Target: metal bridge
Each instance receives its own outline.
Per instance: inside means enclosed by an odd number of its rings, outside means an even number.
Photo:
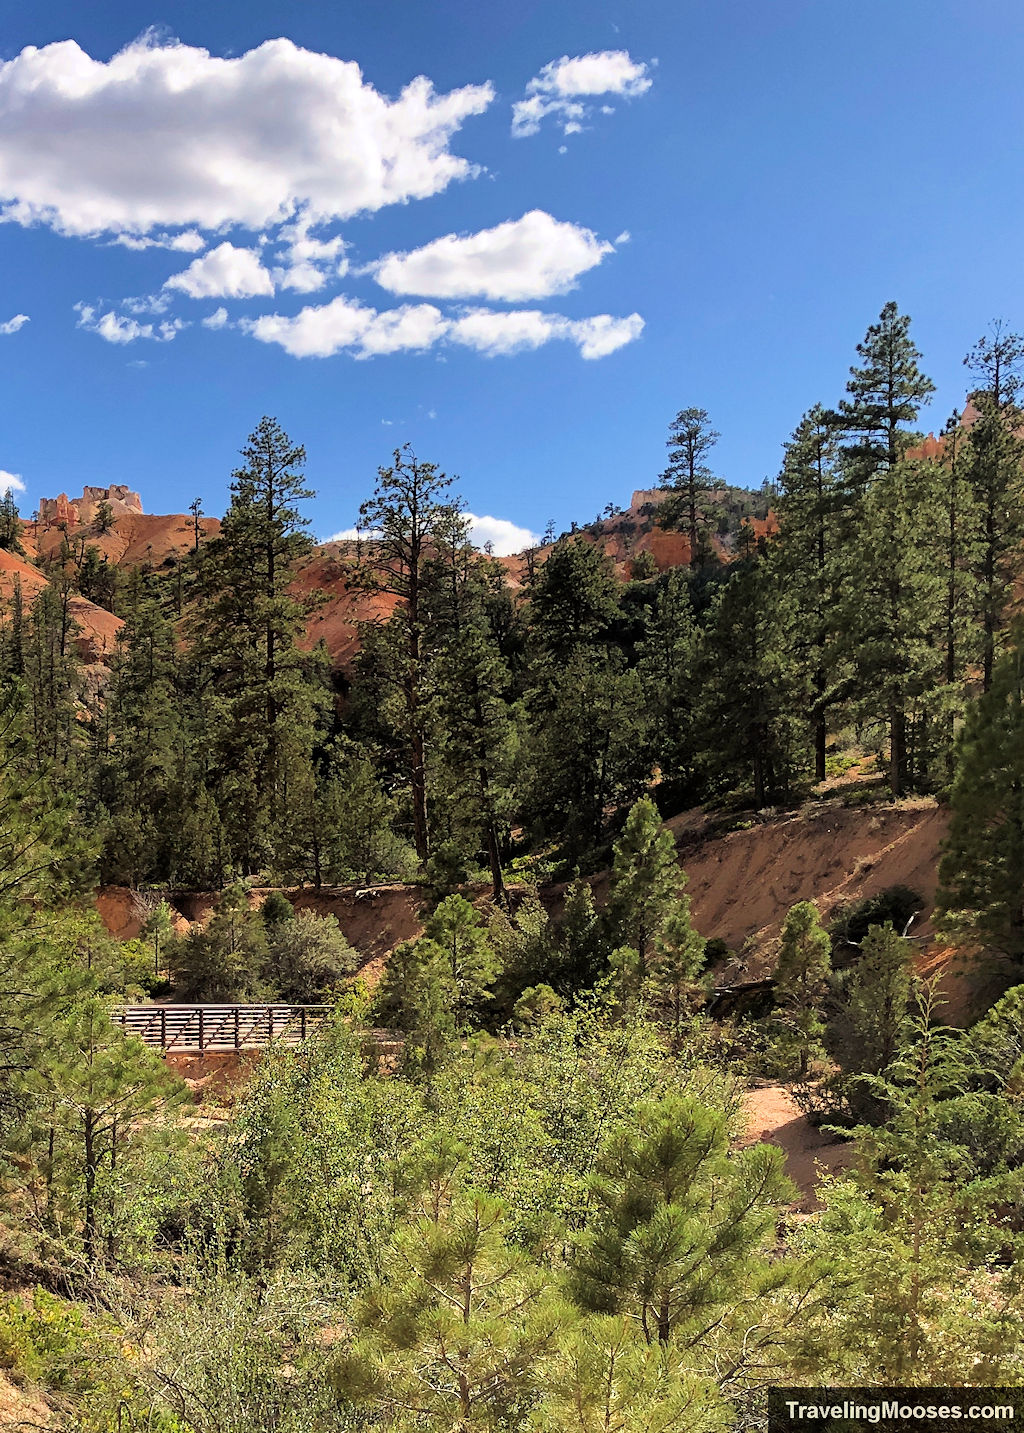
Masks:
[[[164,1050],[212,1052],[264,1048],[273,1043],[297,1044],[332,1017],[334,1007],[327,1005],[256,1004],[230,1004],[158,1005],[122,1006],[112,1012],[115,1023],[150,1046]]]

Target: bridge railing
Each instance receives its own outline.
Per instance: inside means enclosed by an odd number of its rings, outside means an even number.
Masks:
[[[113,1020],[129,1034],[136,1036],[149,1045],[163,1050],[216,1051],[263,1048],[273,1043],[297,1044],[332,1017],[334,1007],[326,1005],[257,1004],[125,1005],[112,1012]]]

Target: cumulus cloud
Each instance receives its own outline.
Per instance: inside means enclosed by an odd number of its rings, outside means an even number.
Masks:
[[[228,323],[228,313],[225,307],[219,306],[214,312],[201,320],[202,326],[209,329],[215,330],[225,327]]]
[[[235,224],[255,231],[305,215],[311,221],[344,218],[435,193],[475,172],[471,163],[449,151],[450,140],[466,119],[487,109],[495,94],[490,84],[467,85],[440,95],[422,75],[391,100],[365,81],[358,65],[275,38],[236,58],[219,58],[198,47],[160,41],[148,33],[105,62],[94,60],[71,40],[26,49],[0,66],[0,215],[19,224],[44,223],[65,234],[142,237],[182,230],[220,231]]]
[[[239,327],[262,342],[278,344],[294,357],[325,357],[347,349],[360,358],[373,354],[429,348],[443,336],[447,322],[438,309],[431,305],[407,305],[382,313],[343,294],[325,305],[304,307],[295,317],[271,314],[254,319],[239,319]]]
[[[226,241],[196,259],[184,270],[170,277],[164,284],[164,289],[177,289],[193,298],[216,297],[244,298],[275,293],[271,274],[264,268],[257,250],[237,247]]]
[[[512,134],[518,138],[536,134],[547,117],[554,116],[566,135],[581,132],[594,107],[586,102],[589,97],[612,95],[624,98],[633,98],[646,92],[653,83],[647,63],[634,61],[626,50],[608,50],[574,57],[564,56],[547,64],[527,85],[525,98],[513,105]],[[606,114],[613,113],[613,106],[604,103],[599,109]]]
[[[452,320],[431,304],[406,305],[382,313],[342,294],[325,305],[304,307],[296,316],[273,314],[240,319],[237,326],[261,342],[277,344],[294,357],[327,357],[345,350],[358,358],[395,352],[425,351],[444,341],[468,347],[487,356],[506,355],[537,348],[557,338],[574,343],[585,360],[603,357],[639,337],[645,321],[636,313],[622,319],[602,314],[578,320],[534,310],[496,311],[478,308]]]
[[[502,518],[465,512],[463,515],[469,527],[469,540],[475,547],[484,548],[489,543],[494,556],[505,556],[520,552],[527,547],[537,545],[540,541],[540,537],[529,529]],[[373,531],[352,527],[335,533],[328,541],[341,541],[372,540],[375,535]]]
[[[285,245],[278,255],[279,262],[272,272],[277,287],[304,293],[320,290],[331,277],[342,276],[348,271],[348,261],[345,255],[346,244],[339,235],[325,240],[310,235],[308,222],[301,220],[281,229],[277,240]]]
[[[589,360],[604,357],[638,338],[644,328],[644,320],[637,312],[624,318],[602,315],[577,320],[533,310],[498,312],[480,309],[472,312],[455,321],[451,327],[450,338],[490,357],[508,355],[535,348],[555,339],[568,340],[577,346],[583,358]]]
[[[495,556],[504,556],[520,552],[527,547],[537,545],[540,540],[539,536],[531,531],[508,520],[488,515],[478,516],[467,512],[465,516],[470,525],[470,540],[476,546],[482,548],[490,543]]]
[[[140,322],[135,318],[129,317],[112,310],[99,314],[95,305],[79,304],[74,307],[80,315],[76,326],[96,334],[108,342],[119,344],[127,344],[142,338],[164,342],[173,340],[180,331],[189,325],[179,318],[162,321],[158,324]]]
[[[206,240],[195,230],[187,230],[175,235],[159,234],[147,237],[123,233],[115,236],[110,242],[133,250],[140,251],[152,248],[162,248],[182,252],[199,252],[206,247]]]
[[[561,293],[572,287],[579,275],[601,263],[615,246],[599,239],[591,230],[568,222],[560,222],[542,210],[534,210],[515,220],[469,235],[450,234],[409,252],[388,254],[371,267],[377,282],[389,292],[439,298],[483,297],[492,300],[516,302]]]
[[[30,322],[29,316],[22,313],[18,313],[8,320],[0,323],[0,334],[7,335],[13,334],[19,331],[26,323]]]
[[[25,485],[20,475],[13,474],[4,470],[0,470],[0,493],[6,494],[25,491]]]

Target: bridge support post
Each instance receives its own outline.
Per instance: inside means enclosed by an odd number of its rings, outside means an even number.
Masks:
[[[166,1007],[160,1006],[160,1037],[161,1049],[166,1050],[167,1046],[166,1019]]]
[[[198,1029],[199,1049],[202,1054],[205,1048],[204,1039],[204,1017],[205,1013],[204,1009],[201,1005],[198,1011]]]

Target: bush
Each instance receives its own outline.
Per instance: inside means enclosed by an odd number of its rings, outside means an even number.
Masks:
[[[871,926],[882,926],[890,921],[897,934],[901,934],[912,916],[919,912],[925,903],[921,894],[904,885],[898,884],[886,888],[872,896],[845,904],[837,909],[828,928],[834,955],[841,955],[860,945]]]
[[[269,954],[266,973],[283,999],[297,1003],[315,1003],[332,994],[341,978],[353,972],[358,964],[356,953],[349,944],[333,916],[322,917],[303,909],[291,918],[271,924],[268,931]]]

